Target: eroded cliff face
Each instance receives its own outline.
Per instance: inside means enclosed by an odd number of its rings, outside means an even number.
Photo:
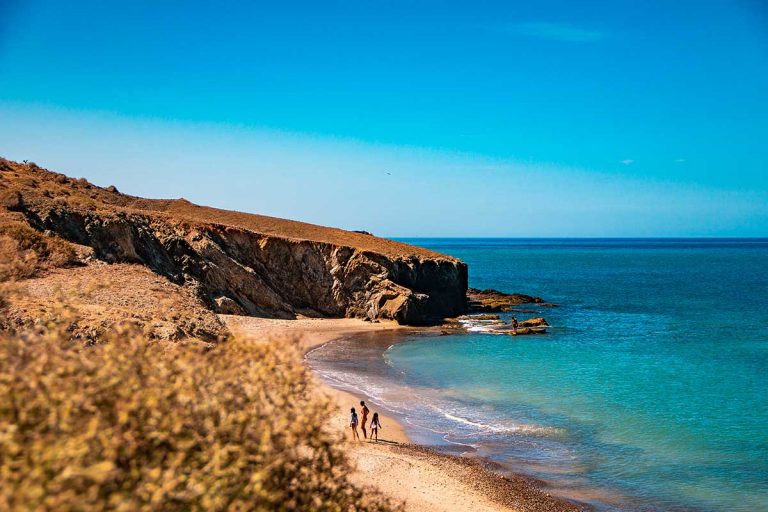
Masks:
[[[22,215],[30,225],[39,230],[49,230],[72,242],[92,247],[95,257],[110,263],[140,263],[176,283],[190,287],[212,309],[219,312],[291,319],[296,315],[393,319],[401,323],[415,325],[431,323],[463,313],[466,307],[467,266],[459,260],[421,249],[365,235],[276,219],[202,208],[183,201],[150,201],[123,195],[113,190],[101,189],[81,180],[74,180],[36,168],[6,162],[4,173],[13,173],[17,180],[4,180],[5,207]],[[84,194],[90,201],[77,201]]]

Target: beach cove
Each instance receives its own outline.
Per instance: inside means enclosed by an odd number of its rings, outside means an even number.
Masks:
[[[358,393],[332,386],[324,379],[318,378],[318,392],[332,401],[336,410],[330,428],[344,437],[345,450],[357,469],[352,479],[362,485],[371,485],[398,501],[405,502],[406,510],[434,512],[461,510],[472,510],[492,512],[511,511],[546,512],[587,510],[587,507],[553,496],[542,484],[522,475],[502,474],[499,467],[483,459],[462,457],[439,452],[419,444],[415,444],[398,418],[386,409],[382,410]],[[229,328],[245,335],[265,336],[298,343],[304,353],[341,341],[358,338],[391,341],[402,340],[408,333],[420,335],[440,332],[430,328],[415,329],[391,322],[371,323],[356,319],[312,319],[282,320],[227,316],[222,316]],[[379,443],[349,441],[348,408],[358,405],[361,399],[365,399],[372,411],[379,410],[383,426]]]

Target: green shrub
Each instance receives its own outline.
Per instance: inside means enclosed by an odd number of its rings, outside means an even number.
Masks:
[[[233,338],[211,349],[192,343],[151,342],[129,328],[112,334],[102,343],[89,347],[72,341],[58,326],[50,326],[30,335],[0,334],[0,510],[124,510],[318,510],[391,510],[390,504],[377,493],[356,487],[348,481],[349,466],[339,446],[340,440],[325,429],[330,405],[311,394],[311,379],[296,351],[273,343]]]

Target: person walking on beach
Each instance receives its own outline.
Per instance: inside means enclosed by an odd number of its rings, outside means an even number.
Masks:
[[[381,429],[381,424],[379,418],[378,412],[374,412],[370,426],[371,430],[371,438],[378,442],[378,431],[380,427]]]
[[[365,438],[367,439],[367,437],[366,424],[369,412],[369,408],[366,407],[364,400],[360,402],[362,418],[361,424],[361,428]]]
[[[358,416],[356,412],[354,406],[351,410],[350,426],[352,430],[352,436],[353,440],[359,440],[359,434],[357,430],[358,422]]]

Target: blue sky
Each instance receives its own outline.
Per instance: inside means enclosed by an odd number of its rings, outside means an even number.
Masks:
[[[131,193],[154,197],[182,197],[205,204],[399,236],[767,236],[768,227],[768,10],[761,1],[441,2],[110,2],[0,0],[0,156],[23,159]]]

